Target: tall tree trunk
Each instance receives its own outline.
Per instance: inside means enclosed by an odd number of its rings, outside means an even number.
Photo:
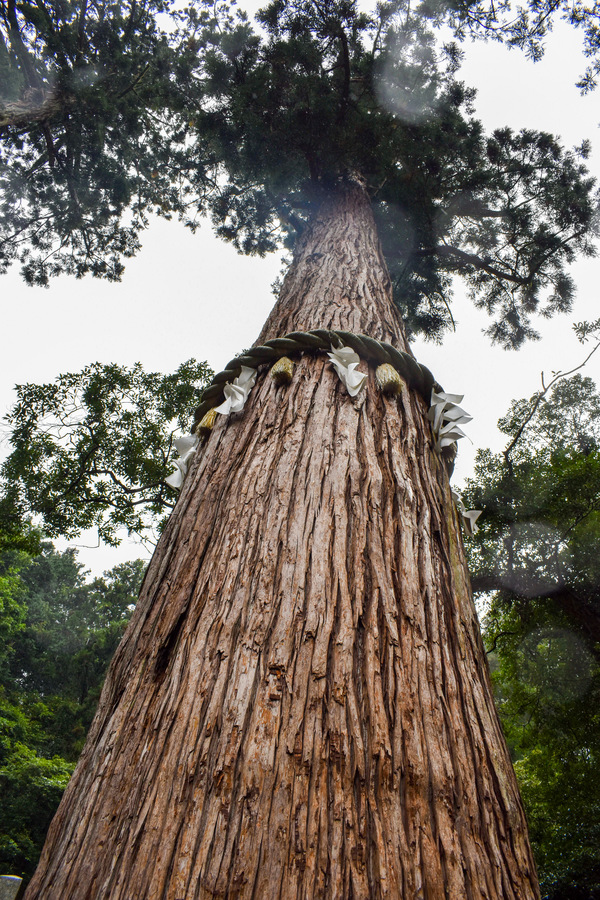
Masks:
[[[242,413],[221,419],[198,453],[148,571],[134,617],[112,663],[86,747],[53,824],[27,900],[135,900],[211,898],[364,898],[453,898],[536,898],[538,894],[523,809],[494,706],[445,466],[433,450],[426,404],[414,391],[389,399],[377,390],[372,369],[365,393],[352,401],[325,356],[301,356],[290,387],[278,387],[262,372]],[[331,196],[303,236],[280,297],[261,335],[261,341],[293,330],[326,327],[363,332],[405,348],[402,325],[391,301],[390,285],[367,198],[356,185]]]

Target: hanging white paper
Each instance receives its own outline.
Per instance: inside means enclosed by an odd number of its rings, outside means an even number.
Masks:
[[[234,379],[234,381],[225,385],[224,390],[225,400],[221,405],[215,408],[217,413],[224,415],[231,413],[241,412],[244,406],[250,392],[255,383],[256,377],[256,370],[248,367],[242,366],[240,375]]]
[[[458,440],[466,436],[462,429],[450,421],[449,423],[441,427],[436,438],[435,445],[435,449],[439,451],[443,448],[449,446]]]
[[[166,484],[177,490],[181,489],[187,469],[182,466],[180,460],[174,460],[175,469],[173,471],[165,480]]]
[[[466,510],[464,504],[459,496],[453,491],[451,493],[452,498],[455,503],[461,517],[466,533],[471,537],[479,531],[476,522],[482,512],[481,510]]]
[[[460,406],[450,405],[443,411],[443,417],[446,422],[451,422],[464,424],[472,420],[472,416],[467,413]]]
[[[478,526],[475,524],[482,512],[481,510],[466,510],[463,514],[463,522],[467,533],[471,536],[478,532]]]
[[[436,433],[439,428],[444,411],[452,406],[457,406],[463,399],[465,395],[459,395],[442,392],[437,393],[432,389],[431,399],[431,403],[428,416],[432,424],[433,429]]]
[[[360,364],[360,358],[356,352],[349,347],[345,346],[337,349],[332,347],[332,352],[327,354],[334,366],[340,378],[346,387],[349,394],[352,397],[356,396],[363,386],[367,378],[366,374],[356,371],[357,366]]]
[[[165,480],[167,484],[177,490],[181,488],[188,469],[189,464],[195,452],[199,440],[197,435],[185,435],[175,441],[175,446],[180,456],[173,461],[175,469]]]
[[[451,445],[466,435],[458,425],[467,423],[473,419],[467,412],[458,405],[463,399],[464,395],[451,394],[444,392],[436,392],[432,390],[430,407],[428,416],[432,424],[432,429],[435,439],[435,449],[439,451],[443,448]]]

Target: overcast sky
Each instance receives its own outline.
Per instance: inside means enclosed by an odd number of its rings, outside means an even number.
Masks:
[[[130,365],[139,360],[147,370],[168,372],[188,358],[206,359],[215,370],[255,340],[274,301],[270,286],[280,270],[279,258],[256,259],[239,256],[234,249],[213,237],[208,223],[194,236],[176,222],[156,221],[144,235],[142,252],[128,264],[121,284],[61,277],[47,289],[25,287],[15,269],[1,279],[4,328],[3,352],[0,367],[0,405],[3,416],[14,400],[15,383],[52,381],[59,373],[79,370],[93,361]],[[459,296],[453,309],[458,329],[440,347],[420,341],[413,346],[417,358],[428,366],[447,391],[466,394],[463,406],[475,417],[466,429],[472,442],[461,440],[454,481],[458,486],[471,472],[477,447],[501,448],[504,440],[494,426],[514,398],[530,395],[540,384],[540,371],[567,370],[582,360],[586,350],[574,339],[572,322],[600,317],[598,298],[600,259],[578,262],[573,268],[579,294],[573,313],[539,324],[543,338],[516,353],[494,348],[482,333],[488,319]],[[533,65],[518,51],[509,51],[496,44],[469,45],[461,77],[467,84],[477,88],[476,110],[487,130],[502,126],[545,130],[561,136],[565,145],[576,145],[588,137],[594,146],[589,168],[600,175],[600,90],[582,98],[574,85],[585,67],[578,34],[563,26],[551,36],[544,61]],[[79,549],[80,559],[96,574],[122,560],[147,555],[140,546],[126,543],[117,551]],[[600,383],[600,351],[584,371]],[[95,543],[93,534],[78,543]]]

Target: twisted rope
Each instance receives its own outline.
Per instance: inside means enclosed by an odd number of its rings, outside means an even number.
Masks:
[[[195,411],[194,427],[208,411],[221,403],[224,398],[223,388],[240,374],[242,366],[256,368],[261,364],[274,362],[283,356],[299,352],[314,352],[349,346],[363,359],[377,364],[388,363],[394,367],[410,388],[418,391],[429,406],[432,389],[442,390],[429,369],[416,361],[413,357],[389,344],[363,334],[318,329],[307,332],[293,332],[251,349],[246,353],[231,360],[219,374],[215,375],[208,387],[202,392],[200,404]]]

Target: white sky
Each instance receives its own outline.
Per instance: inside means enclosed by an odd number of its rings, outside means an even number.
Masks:
[[[213,237],[208,223],[194,236],[177,223],[157,221],[143,236],[143,252],[129,262],[121,284],[61,277],[47,289],[25,287],[15,269],[0,280],[3,304],[4,341],[0,367],[0,415],[4,415],[15,398],[13,388],[16,383],[52,381],[59,373],[79,370],[93,361],[130,365],[139,360],[147,370],[169,372],[190,357],[207,360],[216,370],[255,340],[274,301],[270,286],[280,270],[277,255],[263,260],[239,256],[234,249]],[[465,394],[464,406],[475,418],[465,429],[473,443],[461,440],[454,484],[471,474],[477,447],[501,448],[505,442],[495,426],[513,398],[530,395],[539,385],[541,371],[566,370],[581,362],[586,352],[571,333],[572,322],[600,317],[598,298],[600,259],[578,262],[573,268],[579,296],[572,314],[537,324],[544,338],[515,353],[492,347],[480,331],[488,324],[486,315],[477,312],[467,300],[457,301],[453,309],[458,330],[446,338],[443,348],[418,341],[413,348],[419,360],[428,365],[447,391]],[[469,45],[461,78],[479,91],[475,107],[487,130],[502,126],[536,128],[560,135],[565,145],[574,145],[589,137],[595,150],[589,168],[600,175],[600,90],[582,98],[574,85],[585,67],[578,35],[565,25],[552,34],[544,60],[534,65],[519,51],[508,51],[497,43]],[[117,550],[79,548],[80,560],[96,574],[123,560],[147,555],[141,546],[126,542]],[[600,381],[600,351],[583,372]],[[93,534],[82,539],[81,544],[96,543]]]

